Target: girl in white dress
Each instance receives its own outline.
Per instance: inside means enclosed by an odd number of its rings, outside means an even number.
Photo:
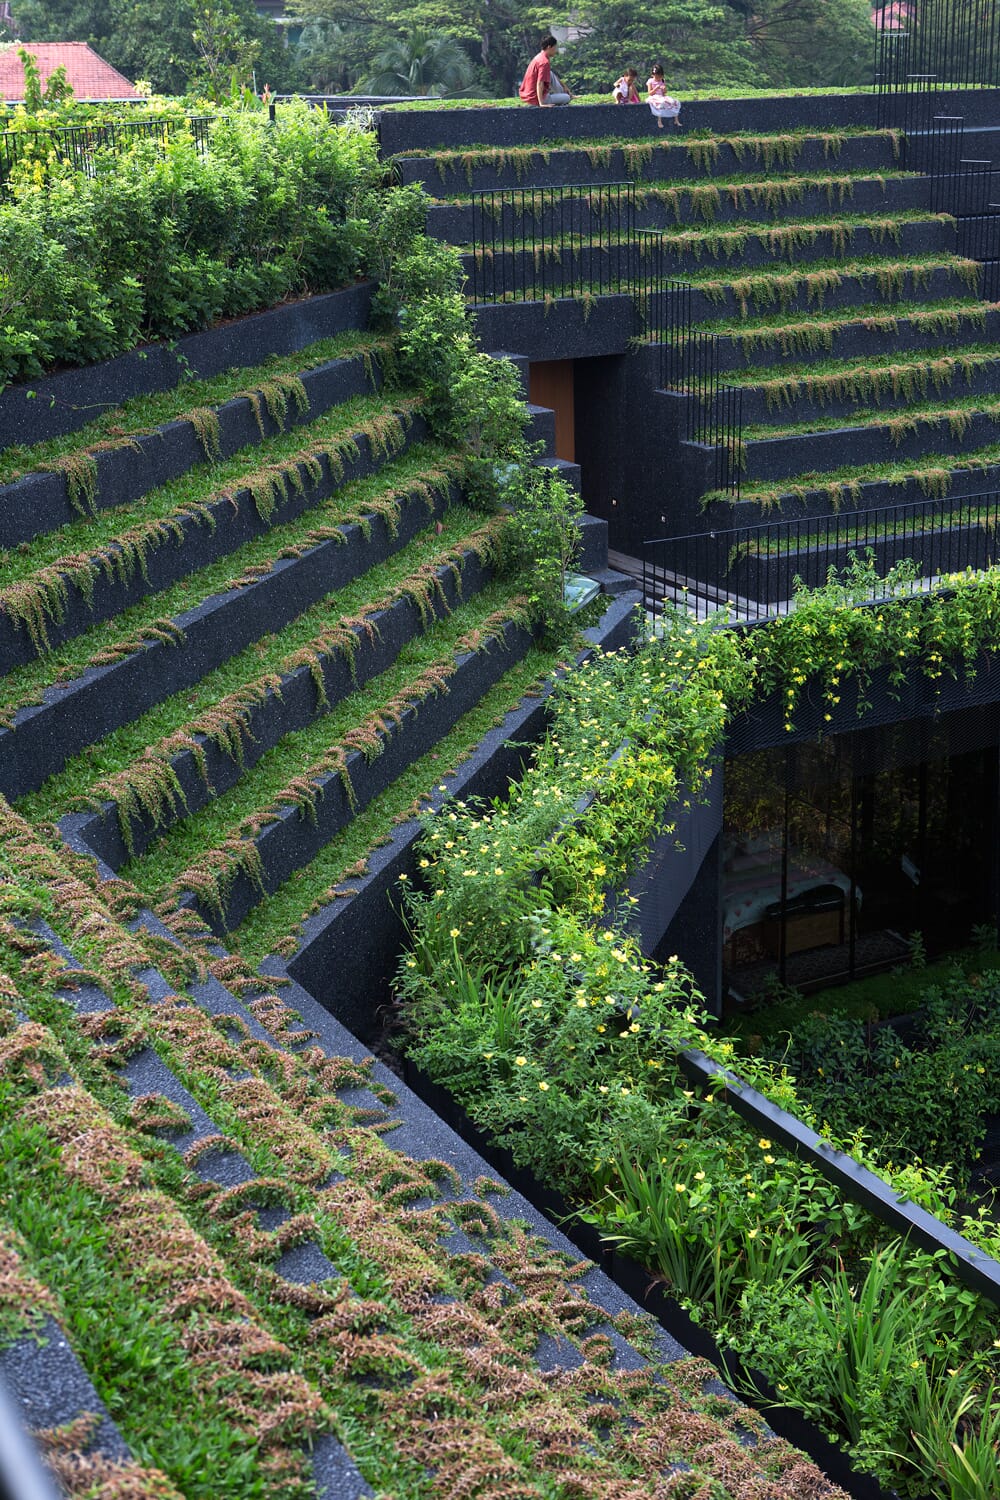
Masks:
[[[653,67],[651,76],[647,81],[647,101],[652,112],[657,119],[658,127],[662,130],[664,119],[672,119],[676,128],[682,128],[679,118],[681,102],[667,93],[662,66],[658,64]]]

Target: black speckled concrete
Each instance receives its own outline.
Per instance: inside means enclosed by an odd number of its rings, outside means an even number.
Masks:
[[[275,1265],[276,1272],[285,1279],[298,1284],[307,1285],[321,1283],[330,1279],[339,1277],[339,1271],[314,1242],[307,1241],[284,1252]]]
[[[397,896],[400,874],[412,880],[417,873],[415,848],[421,826],[413,820],[394,829],[389,842],[370,851],[366,876],[350,882],[350,892],[305,921],[300,945],[287,970],[311,992],[326,999],[359,1034],[370,1034],[376,1010],[389,998],[391,978],[404,931]],[[519,774],[526,753],[517,747],[540,736],[545,722],[544,697],[526,699],[507,715],[502,725],[488,732],[472,756],[461,765],[454,776],[441,776],[447,792],[434,791],[429,806],[439,805],[445,795],[463,797],[504,795],[509,779]],[[628,592],[611,602],[600,626],[588,634],[593,643],[612,649],[632,638],[638,594]]]
[[[16,444],[31,444],[76,431],[97,416],[133,397],[171,389],[190,377],[209,378],[235,367],[262,364],[271,354],[289,355],[320,339],[367,325],[373,289],[372,283],[361,283],[333,293],[308,298],[236,320],[211,330],[182,337],[172,345],[147,345],[102,363],[11,386],[0,393],[0,448]]]
[[[0,791],[11,801],[36,788],[73,755],[173,693],[191,685],[263,635],[278,631],[312,604],[400,550],[441,511],[441,503],[429,509],[425,498],[409,497],[401,503],[397,530],[393,534],[382,517],[372,516],[367,536],[359,524],[344,524],[341,541],[323,541],[297,558],[277,559],[266,576],[244,587],[213,596],[174,620],[184,639],[172,644],[156,639],[111,665],[87,669],[70,683],[45,690],[42,703],[17,711],[12,728],[0,729]]]
[[[540,361],[592,358],[610,354],[625,354],[631,339],[640,333],[642,325],[633,300],[629,295],[615,293],[602,296],[589,305],[570,297],[557,297],[549,304],[533,301],[494,304],[483,301],[475,306],[477,336],[483,345],[498,343],[521,352],[531,360]]]
[[[123,1461],[130,1457],[129,1451],[61,1328],[47,1315],[40,1324],[36,1334],[20,1337],[0,1352],[0,1375],[25,1426],[30,1429],[58,1427],[84,1414],[94,1413],[100,1417],[88,1450],[111,1460]]]

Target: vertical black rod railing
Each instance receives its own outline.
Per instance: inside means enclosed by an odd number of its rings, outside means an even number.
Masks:
[[[473,300],[487,302],[547,299],[557,295],[576,297],[617,291],[635,293],[635,220],[634,183],[568,185],[531,189],[477,190],[470,195]],[[493,267],[489,276],[483,271],[488,261]]]
[[[660,597],[679,599],[685,585],[704,588],[706,599],[727,608],[731,618],[762,619],[778,617],[795,607],[793,581],[798,576],[808,587],[825,583],[829,566],[842,569],[852,557],[872,559],[880,578],[901,558],[914,563],[914,576],[904,587],[911,593],[946,586],[949,575],[969,569],[978,572],[994,566],[998,551],[1000,491],[989,491],[958,500],[930,499],[842,514],[790,519],[647,542],[644,546],[644,568]]]

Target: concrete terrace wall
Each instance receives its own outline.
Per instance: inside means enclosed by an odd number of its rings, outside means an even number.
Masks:
[[[459,148],[475,144],[517,147],[539,143],[549,144],[614,137],[642,137],[658,132],[656,122],[646,106],[576,105],[544,111],[525,106],[486,104],[457,109],[409,109],[403,104],[379,112],[378,127],[381,150],[385,156],[406,150]],[[758,131],[771,133],[807,128],[875,127],[877,101],[871,92],[848,95],[814,95],[695,101],[684,104],[682,115],[685,129],[717,132]],[[969,128],[1000,123],[1000,90],[975,91],[945,92],[935,96],[935,112],[963,115]]]
[[[302,299],[182,337],[172,344],[149,344],[83,369],[70,369],[33,381],[12,385],[0,391],[0,449],[18,444],[29,445],[76,431],[105,412],[134,397],[165,391],[190,378],[209,378],[236,367],[259,365],[271,356],[295,353],[316,341],[367,325],[374,284],[365,281],[332,293]]]

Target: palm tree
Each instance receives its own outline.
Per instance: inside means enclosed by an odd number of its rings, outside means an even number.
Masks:
[[[453,38],[443,33],[430,32],[417,28],[402,37],[394,38],[372,59],[373,73],[356,87],[375,94],[443,97],[466,93],[472,84],[473,68],[467,55]]]

